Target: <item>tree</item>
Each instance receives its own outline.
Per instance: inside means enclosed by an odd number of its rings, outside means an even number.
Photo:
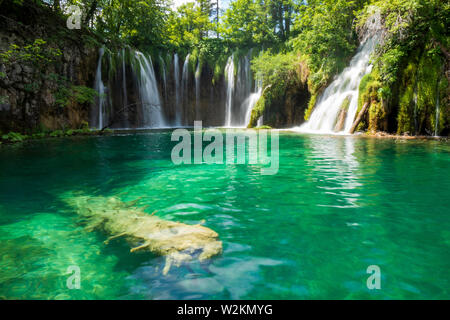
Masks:
[[[221,33],[225,39],[239,46],[249,46],[269,44],[276,42],[273,31],[268,21],[263,1],[247,0],[236,0],[230,4],[230,8],[225,13],[220,30]]]
[[[197,3],[191,2],[187,3],[178,7],[176,12],[171,12],[167,26],[170,42],[173,45],[188,48],[193,46],[209,36],[209,32],[213,29],[213,25],[210,19],[212,12],[212,4],[210,0],[197,0]]]

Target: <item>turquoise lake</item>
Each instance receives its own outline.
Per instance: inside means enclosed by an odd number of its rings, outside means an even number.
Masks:
[[[172,141],[170,131],[153,131],[100,137],[78,137],[44,140],[0,147],[0,298],[5,299],[450,299],[450,145],[447,141],[382,139],[342,136],[303,135],[289,132],[279,132],[279,170],[277,175],[261,175],[261,165],[174,165],[171,160]],[[223,253],[201,264],[197,261],[172,268],[165,277],[161,272],[165,259],[149,253],[130,253],[130,246],[120,239],[104,244],[109,235],[85,229],[76,212],[65,200],[79,194],[90,196],[117,197],[123,201],[137,200],[137,206],[164,219],[195,225],[205,219],[205,226],[217,232],[223,244]],[[381,271],[381,290],[369,290],[366,285],[369,265],[378,265]],[[81,273],[81,290],[67,289],[68,266],[79,266]]]

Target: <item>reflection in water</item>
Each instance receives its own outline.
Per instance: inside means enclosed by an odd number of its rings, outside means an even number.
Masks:
[[[358,181],[357,172],[359,168],[359,164],[355,154],[355,139],[351,137],[321,137],[309,139],[307,156],[305,160],[317,177],[317,188],[323,189],[326,194],[335,195],[339,197],[338,203],[328,204],[318,203],[317,206],[326,206],[340,208],[358,207],[357,202],[359,195],[356,190],[363,185]]]

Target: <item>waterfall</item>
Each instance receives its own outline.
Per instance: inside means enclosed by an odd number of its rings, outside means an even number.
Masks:
[[[251,93],[249,97],[243,102],[245,113],[245,127],[247,127],[250,123],[252,110],[260,98],[262,94],[262,81],[258,79],[258,80],[255,81],[255,86],[256,92]]]
[[[349,132],[353,123],[358,107],[358,92],[360,82],[363,76],[371,72],[372,66],[370,63],[370,56],[378,42],[378,36],[373,36],[365,41],[359,48],[357,53],[352,59],[349,66],[345,68],[342,72],[325,90],[318,101],[315,108],[310,117],[310,120],[297,129],[302,132],[321,133],[334,133],[335,126],[342,104],[347,97],[350,99],[344,129],[345,133]]]
[[[181,114],[181,107],[180,102],[181,104],[180,97],[180,81],[179,62],[179,58],[177,53],[175,53],[174,56],[174,72],[175,92],[175,105],[176,103],[175,110],[175,125],[180,127],[181,123],[181,118],[180,120]]]
[[[236,90],[235,95],[238,100],[242,101],[248,98],[252,91],[253,80],[250,65],[250,61],[253,49],[250,49],[247,55],[239,59],[238,64],[238,70],[236,76]],[[245,112],[243,114],[239,114],[239,118],[244,115],[246,110],[242,110]]]
[[[161,55],[161,53],[159,56],[160,64],[162,67],[162,77],[163,83],[164,95],[165,99],[167,96],[167,79],[165,62]]]
[[[260,116],[258,120],[257,121],[257,127],[259,127],[263,126],[264,122],[263,116]]]
[[[200,81],[201,73],[200,64],[200,60],[198,60],[196,69],[195,74],[195,88],[196,98],[196,102],[195,119],[198,120],[200,119],[200,109],[199,111],[200,105],[199,106],[200,100]]]
[[[128,125],[128,101],[127,90],[126,71],[126,52],[124,47],[122,50],[122,92],[123,98],[124,118],[125,116],[127,127]]]
[[[136,52],[136,58],[139,64],[140,69],[139,76],[140,74],[139,83],[139,91],[141,99],[143,118],[143,127],[148,128],[156,128],[165,126],[164,118],[155,75],[151,59],[140,52]]]
[[[189,62],[190,54],[188,54],[185,59],[183,66],[182,73],[182,79],[181,84],[182,82],[181,91],[181,105],[184,109],[184,112],[186,115],[183,120],[186,121],[187,117],[185,105],[185,99],[188,94],[188,86],[189,66]]]
[[[233,99],[234,87],[235,89],[234,63],[233,56],[230,56],[227,62],[225,69],[226,85],[227,85],[226,90],[227,94],[226,101],[225,126],[230,128],[231,124],[232,108]]]
[[[103,129],[104,125],[104,116],[105,94],[105,87],[102,80],[102,60],[104,53],[104,48],[102,47],[99,51],[99,58],[96,72],[95,81],[95,89],[98,93],[99,94],[98,103],[98,129]]]
[[[237,71],[235,75],[235,58],[233,55],[229,57],[225,69],[226,91],[225,125],[227,127],[247,127],[250,121],[252,110],[261,96],[262,92],[262,82],[257,78],[253,85],[253,75],[250,67],[251,65],[252,49],[250,49],[247,55],[240,58],[236,61]]]
[[[343,133],[349,133],[356,115],[358,107],[358,99],[360,82],[363,76],[371,72],[372,66],[370,63],[370,57],[377,45],[383,39],[382,22],[380,11],[374,6],[373,11],[363,28],[364,30],[364,38],[361,43],[356,54],[351,60],[349,66],[344,69],[325,90],[318,100],[308,122],[295,129],[302,132],[319,133],[334,133],[335,126],[343,103],[346,98],[350,99],[345,120]]]
[[[248,127],[252,110],[262,93],[260,81],[254,81],[250,66],[251,56],[251,51],[245,56],[240,57],[233,55],[228,58],[224,75],[225,85],[219,88],[211,86],[211,96],[209,105],[202,104],[203,99],[208,100],[201,88],[203,76],[210,77],[210,73],[202,75],[203,67],[201,61],[196,60],[195,73],[190,70],[189,60],[193,57],[189,54],[181,61],[176,53],[173,57],[173,74],[165,60],[163,53],[156,55],[158,66],[155,70],[151,56],[126,47],[111,55],[106,49],[101,49],[95,76],[95,88],[99,94],[97,102],[92,109],[90,122],[93,127],[130,128],[157,128],[170,126],[184,126],[190,124],[194,120],[202,120],[208,125],[224,125],[230,127]],[[218,113],[216,108],[226,106],[224,124],[223,111]],[[105,67],[109,59],[110,67]],[[107,72],[109,80],[105,80]],[[172,109],[166,111],[163,107]]]

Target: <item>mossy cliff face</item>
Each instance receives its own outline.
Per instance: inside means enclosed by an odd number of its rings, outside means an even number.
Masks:
[[[448,80],[443,73],[444,68],[441,61],[425,53],[420,56],[410,61],[403,73],[401,81],[401,86],[398,90],[398,128],[397,133],[426,134],[433,134],[435,130],[439,133],[449,133],[450,125],[450,117],[449,92]]]
[[[412,56],[405,67],[399,73],[399,81],[389,87],[383,84],[377,69],[375,68],[372,73],[365,76],[361,81],[359,89],[358,113],[366,102],[370,105],[368,113],[358,127],[360,131],[366,130],[372,133],[382,131],[400,134],[421,135],[432,135],[437,134],[448,135],[450,127],[450,113],[448,80],[444,73],[445,67],[440,59],[424,53]]]
[[[0,20],[0,132],[17,131],[29,133],[42,130],[73,129],[81,128],[88,121],[89,107],[95,93],[92,89],[95,76],[95,68],[98,57],[97,40],[85,30],[68,30],[65,19],[53,13],[48,7],[34,5],[32,1],[26,1],[20,6],[10,1],[2,1],[0,5],[2,16]]]
[[[308,107],[308,103],[311,99],[311,95],[308,89],[308,71],[306,65],[295,57],[292,65],[293,67],[286,70],[274,70],[273,75],[264,80],[264,88],[261,97],[253,109],[249,127],[256,127],[259,119],[262,115],[264,124],[265,125],[276,128],[286,128],[296,126],[302,124],[305,120],[305,113]]]

